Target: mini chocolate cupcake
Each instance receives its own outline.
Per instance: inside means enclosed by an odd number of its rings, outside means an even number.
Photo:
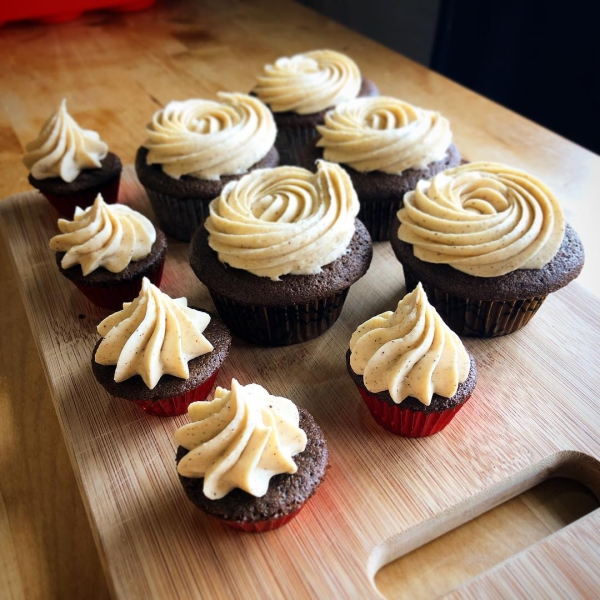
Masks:
[[[388,431],[406,437],[425,437],[441,431],[454,417],[470,397],[476,384],[477,374],[474,358],[467,351],[459,338],[448,327],[430,304],[420,283],[416,289],[401,300],[395,311],[388,311],[370,319],[358,327],[352,336],[347,354],[347,368],[374,419]]]
[[[453,143],[449,122],[438,113],[422,109],[391,97],[362,98],[341,104],[325,115],[325,125],[316,127],[321,137],[312,140],[301,152],[301,165],[313,171],[316,159],[322,158],[340,164],[349,173],[361,205],[358,218],[362,220],[374,241],[390,240],[390,227],[406,193],[414,189],[419,180],[430,178],[442,170],[461,164],[460,153]]]
[[[188,498],[205,513],[234,528],[249,532],[262,532],[278,528],[293,519],[312,496],[325,477],[328,461],[328,448],[321,430],[308,411],[298,407],[286,398],[272,396],[261,385],[253,384],[242,386],[233,378],[230,391],[216,388],[214,401],[190,404],[188,414],[192,422],[178,429],[175,434],[175,440],[178,445],[176,460],[179,477]]]
[[[300,165],[300,151],[315,135],[315,127],[323,123],[326,111],[340,103],[361,96],[377,96],[379,92],[375,84],[362,76],[356,63],[346,55],[330,50],[317,50],[289,57],[281,57],[272,64],[266,65],[253,91],[273,112],[278,131],[276,145],[280,155],[281,164]]]
[[[169,235],[179,240],[189,241],[194,231],[207,218],[209,202],[219,195],[226,184],[255,169],[278,166],[279,156],[274,146],[276,129],[271,113],[258,99],[246,94],[218,93],[218,101],[194,99],[181,102],[172,102],[156,113],[147,127],[148,138],[136,155],[136,173],[147,192],[160,226]]]
[[[358,203],[348,175],[339,166],[320,161],[316,175],[298,167],[282,167],[254,172],[231,184],[210,204],[210,215],[203,228],[198,229],[191,243],[190,263],[197,277],[209,290],[220,316],[234,334],[254,344],[271,346],[300,343],[321,335],[336,321],[342,309],[349,287],[367,272],[372,256],[372,246],[368,232],[356,218]]]
[[[112,310],[120,309],[124,303],[132,300],[139,294],[144,276],[158,287],[162,277],[167,248],[166,237],[142,214],[122,204],[107,205],[99,194],[93,205],[85,210],[76,209],[73,221],[59,219],[58,226],[62,233],[51,238],[49,245],[56,253],[56,261],[61,273],[73,283],[91,302],[100,307]]]
[[[59,109],[43,126],[37,138],[26,145],[26,153],[22,162],[30,169],[29,181],[31,185],[40,191],[63,217],[72,218],[76,207],[84,208],[91,206],[98,194],[102,194],[106,203],[117,203],[120,178],[122,167],[121,162],[115,154],[108,152],[108,147],[94,131],[82,129],[68,113],[66,107],[66,100],[63,100]]]
[[[403,266],[407,289],[412,290],[420,280],[431,302],[450,327],[461,336],[493,337],[512,333],[527,324],[549,294],[565,286],[579,275],[584,263],[584,249],[575,231],[565,223],[561,207],[554,195],[542,182],[525,172],[502,164],[481,162],[466,164],[439,174],[430,181],[422,181],[404,199],[404,207],[399,212],[391,241],[394,252]]]
[[[172,416],[185,413],[191,402],[205,400],[211,392],[219,370],[229,353],[231,337],[227,329],[218,318],[193,307],[188,307],[186,298],[172,299],[144,278],[140,295],[120,311],[109,316],[98,325],[98,332],[104,337],[95,346],[92,357],[92,370],[97,380],[112,396],[135,402],[148,414],[159,416]]]

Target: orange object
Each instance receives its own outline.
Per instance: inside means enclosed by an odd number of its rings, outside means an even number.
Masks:
[[[82,13],[93,10],[106,9],[122,12],[136,11],[148,8],[154,4],[156,0],[60,0],[48,2],[48,0],[29,0],[23,3],[13,2],[8,2],[0,4],[0,25],[10,21],[27,20],[31,19],[45,23],[61,23],[78,18]]]

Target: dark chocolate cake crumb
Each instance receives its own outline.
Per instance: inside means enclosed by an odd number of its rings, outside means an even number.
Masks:
[[[219,196],[224,187],[231,181],[238,180],[252,170],[276,167],[279,163],[279,154],[274,145],[262,159],[250,167],[245,174],[223,176],[218,180],[207,180],[185,175],[177,180],[164,173],[160,164],[148,165],[147,160],[148,151],[145,147],[141,147],[137,150],[135,165],[137,175],[142,185],[162,194],[176,198],[194,198],[207,202]]]
[[[111,152],[108,152],[107,156],[101,160],[101,168],[86,169],[82,170],[74,181],[69,183],[59,177],[55,177],[44,179],[37,179],[30,174],[28,178],[31,185],[43,193],[67,196],[87,191],[96,187],[100,188],[105,186],[108,182],[120,176],[122,169],[122,165],[118,156]]]
[[[204,227],[199,227],[192,240],[190,248],[190,263],[198,279],[212,291],[232,299],[241,304],[269,306],[286,306],[309,302],[335,294],[347,288],[366,273],[372,258],[372,246],[369,234],[362,223],[356,219],[356,230],[346,253],[331,263],[323,267],[321,273],[313,275],[284,275],[278,282],[266,277],[260,277],[241,269],[230,267],[220,262],[217,253],[212,250],[208,244],[208,233]]]
[[[112,396],[132,400],[159,400],[179,395],[195,388],[208,379],[222,364],[228,355],[231,343],[231,336],[227,328],[218,317],[211,314],[211,320],[203,334],[214,347],[213,351],[193,359],[188,364],[190,375],[188,379],[184,379],[170,375],[163,375],[154,389],[150,390],[138,374],[120,383],[114,381],[116,366],[107,366],[98,364],[95,360],[95,355],[102,339],[97,342],[93,350],[91,362],[93,373],[98,381]]]
[[[448,149],[444,158],[439,161],[432,162],[423,169],[407,169],[399,175],[390,174],[380,171],[360,172],[344,164],[340,164],[347,172],[352,180],[353,186],[361,203],[371,201],[396,200],[399,208],[405,193],[414,190],[419,181],[429,179],[438,173],[449,168],[459,165],[461,161],[460,152],[453,143]],[[314,172],[316,171],[315,161],[323,158],[323,148],[317,147],[316,144],[320,137],[315,137],[313,141],[304,148],[300,156],[301,166]]]
[[[540,269],[519,269],[501,276],[493,277],[479,277],[461,272],[448,265],[429,263],[414,257],[413,246],[398,239],[397,233],[400,224],[397,218],[392,225],[390,241],[395,254],[399,261],[413,271],[417,278],[452,296],[485,301],[503,301],[545,296],[565,286],[579,275],[584,265],[584,251],[582,243],[574,229],[567,224],[565,234],[559,250],[549,263]]]
[[[466,401],[472,393],[475,387],[477,379],[477,371],[474,357],[469,353],[471,367],[467,378],[464,382],[460,383],[455,394],[450,398],[444,397],[437,394],[433,395],[430,405],[425,405],[417,399],[413,397],[408,397],[401,402],[399,407],[425,413],[440,412],[459,405]],[[355,374],[350,365],[351,350],[348,350],[346,356],[346,363],[348,372],[357,386],[367,392],[368,395],[374,396],[390,405],[396,405],[388,391],[376,393],[370,391],[365,387],[362,375]]]
[[[56,262],[61,273],[70,280],[76,284],[80,283],[88,287],[93,287],[97,288],[110,286],[120,282],[131,281],[142,276],[163,260],[167,251],[167,239],[163,232],[156,228],[156,239],[149,254],[145,257],[137,261],[133,261],[122,271],[118,273],[113,273],[102,267],[96,269],[87,275],[84,276],[80,265],[75,265],[67,269],[61,268],[61,261],[66,253],[60,252],[56,253]]]
[[[258,498],[242,490],[236,488],[220,499],[212,500],[206,497],[202,490],[204,479],[179,476],[180,480],[189,499],[197,506],[212,516],[229,521],[252,522],[277,519],[292,513],[301,508],[304,503],[314,494],[324,478],[327,470],[329,453],[322,431],[310,413],[302,408],[298,407],[300,418],[299,424],[307,436],[307,446],[303,452],[293,457],[298,469],[295,474],[280,474],[271,478],[267,494]],[[176,460],[177,464],[189,451],[180,446],[177,450]]]

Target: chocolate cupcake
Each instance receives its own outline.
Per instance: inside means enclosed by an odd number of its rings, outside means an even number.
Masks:
[[[420,283],[416,289],[401,300],[395,311],[388,311],[370,319],[358,327],[352,336],[347,354],[347,368],[375,421],[391,432],[406,437],[425,437],[441,431],[454,417],[470,397],[476,384],[477,374],[474,358],[467,351],[459,338],[448,327],[430,304]]]
[[[188,307],[186,298],[172,299],[144,278],[141,292],[135,300],[107,318],[98,325],[98,332],[104,337],[95,346],[92,356],[92,370],[97,380],[112,396],[135,402],[147,413],[157,416],[172,416],[185,413],[190,403],[206,399],[211,392],[219,370],[229,353],[231,337],[227,329],[218,318],[193,307]]]
[[[414,189],[418,181],[430,178],[442,170],[461,164],[460,153],[453,143],[449,122],[438,113],[415,107],[401,100],[389,97],[356,99],[339,105],[325,115],[325,124],[317,127],[320,136],[306,145],[301,154],[301,165],[313,171],[316,159],[322,158],[340,164],[349,173],[361,205],[358,217],[365,224],[374,242],[390,240],[390,227],[406,193]]]
[[[403,266],[407,289],[411,290],[421,281],[431,302],[451,328],[461,336],[493,337],[512,333],[527,324],[549,294],[565,286],[579,275],[584,263],[584,249],[576,232],[566,224],[560,204],[554,195],[542,182],[525,172],[502,164],[480,162],[467,164],[441,173],[428,182],[422,181],[404,199],[404,208],[400,210],[391,241],[394,252]]]
[[[328,461],[328,448],[321,430],[308,411],[295,405],[288,399],[270,395],[264,388],[256,384],[242,386],[233,378],[230,391],[217,387],[214,401],[190,405],[188,414],[192,422],[178,429],[174,435],[178,446],[176,458],[179,477],[188,498],[199,508],[211,516],[232,527],[249,532],[263,532],[279,527],[293,519],[312,496],[325,477]],[[243,449],[238,448],[240,439],[245,441]],[[224,436],[226,430],[234,433]]]
[[[358,202],[347,175],[340,167],[321,161],[316,175],[294,166],[254,172],[228,186],[210,206],[210,216],[194,237],[191,244],[190,263],[197,277],[209,290],[220,316],[234,334],[254,344],[271,346],[300,343],[319,336],[332,326],[341,312],[349,287],[367,272],[372,256],[372,246],[368,232],[356,218]]]
[[[73,283],[91,302],[100,307],[112,310],[120,309],[124,303],[132,300],[138,295],[145,277],[158,286],[162,277],[167,248],[166,237],[142,214],[122,204],[107,205],[99,194],[93,205],[85,210],[77,208],[73,220],[59,219],[58,224],[61,234],[52,237],[48,246],[56,252],[56,261],[61,273]]]
[[[375,84],[362,76],[356,63],[344,54],[330,50],[317,50],[289,57],[281,57],[272,64],[266,65],[253,91],[273,112],[278,131],[276,145],[280,155],[281,164],[300,165],[300,151],[315,135],[315,127],[323,123],[326,111],[340,103],[361,96],[377,96],[379,92]]]
[[[218,94],[219,101],[193,99],[181,102],[172,102],[156,113],[147,127],[147,139],[136,155],[136,174],[146,190],[161,228],[169,235],[179,240],[189,241],[194,231],[207,218],[209,202],[219,195],[226,184],[253,170],[278,166],[279,156],[274,146],[276,134],[275,124],[269,109],[256,98],[243,94],[223,93]]]
[[[110,204],[117,202],[120,178],[122,167],[121,162],[115,154],[108,152],[108,147],[94,131],[82,129],[68,113],[66,107],[66,100],[63,100],[59,109],[43,126],[37,138],[26,145],[26,153],[22,162],[30,169],[29,181],[31,185],[40,191],[63,217],[72,218],[76,207],[84,208],[91,206],[98,194],[102,194],[105,201]]]

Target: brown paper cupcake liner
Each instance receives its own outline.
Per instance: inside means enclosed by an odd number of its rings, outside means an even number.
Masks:
[[[281,166],[287,165],[302,166],[300,156],[304,146],[314,139],[317,132],[314,126],[308,127],[284,128],[278,129],[275,145],[279,153]]]
[[[417,285],[421,281],[430,303],[434,306],[440,315],[452,330],[460,336],[483,337],[495,337],[510,334],[525,326],[535,314],[547,296],[537,296],[524,299],[501,301],[485,301],[455,296],[437,288],[419,279],[417,275],[407,266],[403,264],[407,292],[412,291]]]
[[[160,228],[168,235],[180,241],[189,242],[196,229],[209,215],[209,205],[211,200],[203,200],[195,198],[179,198],[173,197],[145,188]]]
[[[390,233],[391,225],[402,203],[400,199],[396,198],[391,199],[377,200],[369,200],[364,202],[360,202],[360,210],[356,218],[362,221],[369,232],[373,242],[386,241],[390,240]]]
[[[221,318],[233,334],[253,344],[264,346],[280,346],[301,343],[318,337],[330,328],[336,321],[341,313],[349,287],[339,293],[307,303],[278,307],[274,307],[240,303],[212,291],[210,292],[216,308]]]

